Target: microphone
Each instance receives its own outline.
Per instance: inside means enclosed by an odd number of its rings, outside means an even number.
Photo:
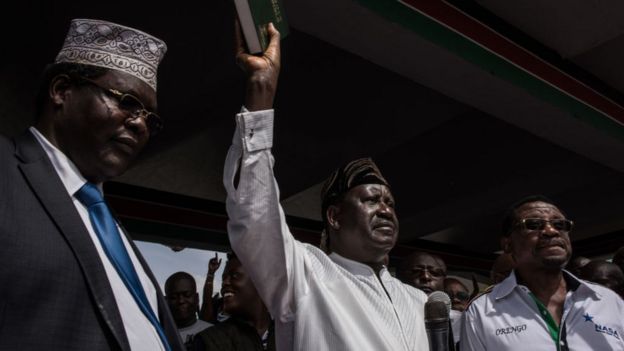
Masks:
[[[425,325],[428,339],[431,351],[454,351],[453,342],[450,338],[449,325],[450,327],[450,320],[449,315],[451,307],[451,301],[448,295],[441,291],[435,291],[430,294],[424,307],[425,311]]]

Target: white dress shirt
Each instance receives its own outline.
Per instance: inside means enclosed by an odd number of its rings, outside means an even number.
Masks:
[[[130,345],[132,351],[147,351],[164,350],[164,347],[155,328],[143,313],[124,284],[118,273],[106,255],[98,237],[94,231],[89,217],[88,210],[74,195],[87,181],[71,160],[52,144],[34,127],[30,127],[31,132],[42,146],[70,196],[96,248],[102,262],[116,301]],[[158,318],[157,300],[155,288],[143,269],[122,231],[118,226],[120,234],[148,299],[150,305]],[[102,191],[102,184],[97,184],[98,188]]]
[[[231,244],[275,320],[277,350],[318,351],[326,350],[337,351],[376,351],[429,350],[424,323],[424,307],[427,297],[423,292],[402,283],[391,276],[387,269],[383,268],[378,277],[368,265],[350,260],[333,253],[329,256],[316,247],[296,241],[286,225],[284,214],[279,202],[279,190],[273,174],[273,157],[271,153],[273,133],[273,110],[244,112],[237,115],[237,128],[225,164],[224,182],[227,192],[228,231]],[[235,189],[233,182],[241,160],[239,185]]]
[[[557,350],[556,345],[549,332],[548,325],[540,315],[540,311],[526,286],[517,283],[514,271],[510,276],[487,292],[473,301],[464,313],[460,343],[461,350],[516,350],[520,351]],[[576,350],[581,351],[597,350],[624,351],[624,301],[615,293],[609,289],[599,285],[579,280],[567,271],[563,271],[569,289],[565,299],[560,327],[558,344],[566,344],[570,351]]]

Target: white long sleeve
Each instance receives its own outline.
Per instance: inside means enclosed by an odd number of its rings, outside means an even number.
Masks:
[[[226,204],[229,217],[228,230],[231,245],[254,282],[259,293],[276,321],[277,350],[369,350],[374,351],[429,350],[424,326],[423,311],[426,295],[421,291],[408,286],[395,279],[383,268],[378,279],[371,267],[334,254],[328,256],[316,247],[296,241],[289,230],[279,200],[279,189],[273,173],[274,160],[271,151],[273,135],[273,111],[245,112],[236,115],[237,127],[225,162],[224,183],[228,194]],[[234,178],[241,167],[238,187],[234,187]]]

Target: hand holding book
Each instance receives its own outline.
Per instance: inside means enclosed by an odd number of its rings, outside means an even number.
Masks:
[[[242,31],[249,53],[256,54],[263,52],[269,45],[268,24],[272,23],[276,29],[280,32],[282,39],[286,37],[289,31],[285,15],[284,8],[280,0],[234,0],[235,5],[239,20],[241,24]]]
[[[273,25],[272,23],[268,23],[267,30],[269,41],[268,45],[262,56],[252,55],[246,51],[239,21],[237,19],[236,24],[236,33],[235,37],[237,50],[236,55],[237,64],[247,75],[245,106],[249,111],[255,111],[271,109],[276,90],[280,68],[280,34]]]

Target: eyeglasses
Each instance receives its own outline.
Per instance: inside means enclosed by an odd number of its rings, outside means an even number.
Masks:
[[[433,277],[437,277],[435,278],[446,276],[446,272],[444,270],[436,268],[431,267],[427,267],[417,266],[416,267],[412,267],[411,271],[412,275],[419,276],[423,275],[426,271],[427,272]]]
[[[540,218],[525,218],[518,221],[517,225],[528,231],[540,231],[545,229],[547,222],[553,228],[558,231],[565,232],[570,232],[573,227],[574,223],[567,219],[553,219],[549,220]]]
[[[451,300],[456,299],[463,302],[468,301],[469,297],[470,297],[468,293],[463,291],[459,291],[456,293],[449,292],[447,293]]]
[[[158,115],[147,110],[139,98],[131,94],[121,92],[115,89],[103,87],[98,83],[90,79],[84,77],[80,77],[81,80],[88,83],[98,88],[106,94],[116,99],[120,108],[130,113],[132,120],[141,117],[144,119],[150,134],[150,136],[154,136],[162,130],[163,126],[162,118]]]

